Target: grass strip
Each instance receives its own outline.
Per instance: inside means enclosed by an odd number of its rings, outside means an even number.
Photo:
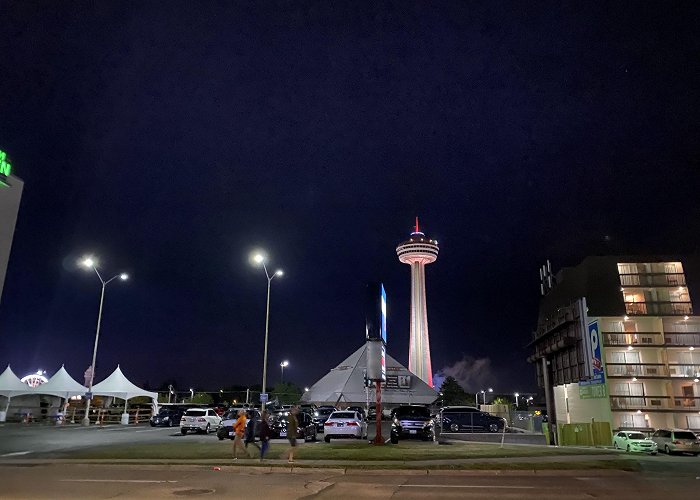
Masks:
[[[606,454],[611,452],[599,449],[569,449],[565,448],[505,446],[501,449],[499,445],[468,443],[443,446],[427,443],[404,442],[397,445],[374,446],[363,442],[333,442],[329,444],[303,444],[297,447],[295,458],[302,460],[382,461],[450,460],[461,459],[534,457],[596,455]],[[136,445],[117,445],[88,448],[49,454],[55,458],[98,459],[193,459],[230,459],[232,455],[232,447],[230,441],[204,443],[179,441],[172,443],[148,443]],[[282,443],[273,443],[267,456],[271,459],[282,458],[289,447]],[[256,448],[249,448],[253,458],[257,458],[259,454]]]

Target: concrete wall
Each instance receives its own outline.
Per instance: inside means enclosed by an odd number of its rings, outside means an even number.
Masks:
[[[581,399],[579,395],[579,389],[578,384],[568,384],[554,387],[554,392],[557,420],[558,424],[575,423],[590,423],[592,418],[597,422],[608,422],[612,425],[613,421],[610,406],[610,401],[608,397],[591,399]],[[567,399],[568,401],[568,416],[567,413]]]

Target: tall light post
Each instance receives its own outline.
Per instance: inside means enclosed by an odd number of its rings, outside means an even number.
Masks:
[[[284,368],[288,366],[289,364],[289,362],[285,360],[286,361],[284,361],[280,363],[281,371],[281,383],[285,382],[284,381],[283,377],[284,375]]]
[[[274,277],[283,275],[283,271],[278,269],[270,276],[265,263],[265,257],[261,254],[258,253],[253,256],[253,261],[257,264],[263,266],[267,280],[267,291],[266,314],[265,327],[264,350],[263,370],[262,387],[262,393],[266,393],[266,381],[267,359],[268,344],[269,322],[270,300],[270,296],[271,282]],[[266,406],[266,401],[261,401],[261,410],[264,411]]]
[[[480,393],[482,394],[483,398],[483,403],[485,406],[486,402],[486,392],[492,393],[494,389],[490,388],[486,389],[488,390],[481,390]],[[478,404],[478,401],[477,402]]]
[[[518,409],[519,397],[519,393],[516,392],[514,395],[515,397],[515,404],[516,410]]]
[[[94,345],[88,388],[89,397],[87,400],[85,414],[81,424],[85,426],[90,426],[89,414],[91,405],[92,391],[95,371],[96,357],[98,346],[103,306],[106,285],[118,278],[123,281],[128,280],[129,276],[125,273],[120,273],[105,281],[99,272],[96,266],[96,262],[92,257],[87,257],[81,261],[81,265],[88,269],[93,269],[98,277],[102,285],[96,331]]]

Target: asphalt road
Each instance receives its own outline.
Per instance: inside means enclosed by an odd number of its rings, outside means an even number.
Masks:
[[[56,426],[33,424],[26,425],[10,423],[12,424],[0,424],[0,458],[39,458],[43,456],[77,449],[110,445],[123,445],[145,443],[162,443],[177,440],[204,442],[217,441],[215,433],[207,435],[190,433],[184,436],[180,432],[178,427],[152,427],[145,425],[133,426],[112,425],[103,427],[93,426],[86,428],[78,425]],[[388,439],[390,424],[386,421],[382,427],[383,435]],[[374,435],[374,426],[370,426],[368,434],[371,439]],[[286,443],[285,439],[273,440],[273,442]],[[323,434],[319,434],[319,439],[323,440]]]
[[[674,477],[602,471],[564,473],[510,474],[485,471],[456,472],[394,471],[357,471],[348,473],[332,470],[287,469],[271,472],[265,469],[223,467],[219,470],[206,466],[148,466],[44,465],[25,467],[0,465],[0,497],[18,499],[51,498],[105,499],[110,498],[168,498],[205,496],[211,498],[306,498],[330,499],[385,498],[399,497],[403,499],[450,498],[543,499],[588,499],[592,498],[641,499],[696,498],[700,481],[693,476]]]

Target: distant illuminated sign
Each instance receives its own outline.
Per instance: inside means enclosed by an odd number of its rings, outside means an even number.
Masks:
[[[7,157],[6,152],[0,150],[0,185],[8,186],[6,180],[11,174],[12,169],[11,164],[7,161]]]
[[[385,345],[387,342],[387,299],[386,292],[382,283],[378,282],[367,283],[366,289],[365,302],[366,336],[366,340],[381,340]]]
[[[30,374],[21,378],[20,381],[24,383],[33,388],[37,387],[42,384],[48,382],[48,379],[43,375],[47,372],[40,370],[35,373]]]

